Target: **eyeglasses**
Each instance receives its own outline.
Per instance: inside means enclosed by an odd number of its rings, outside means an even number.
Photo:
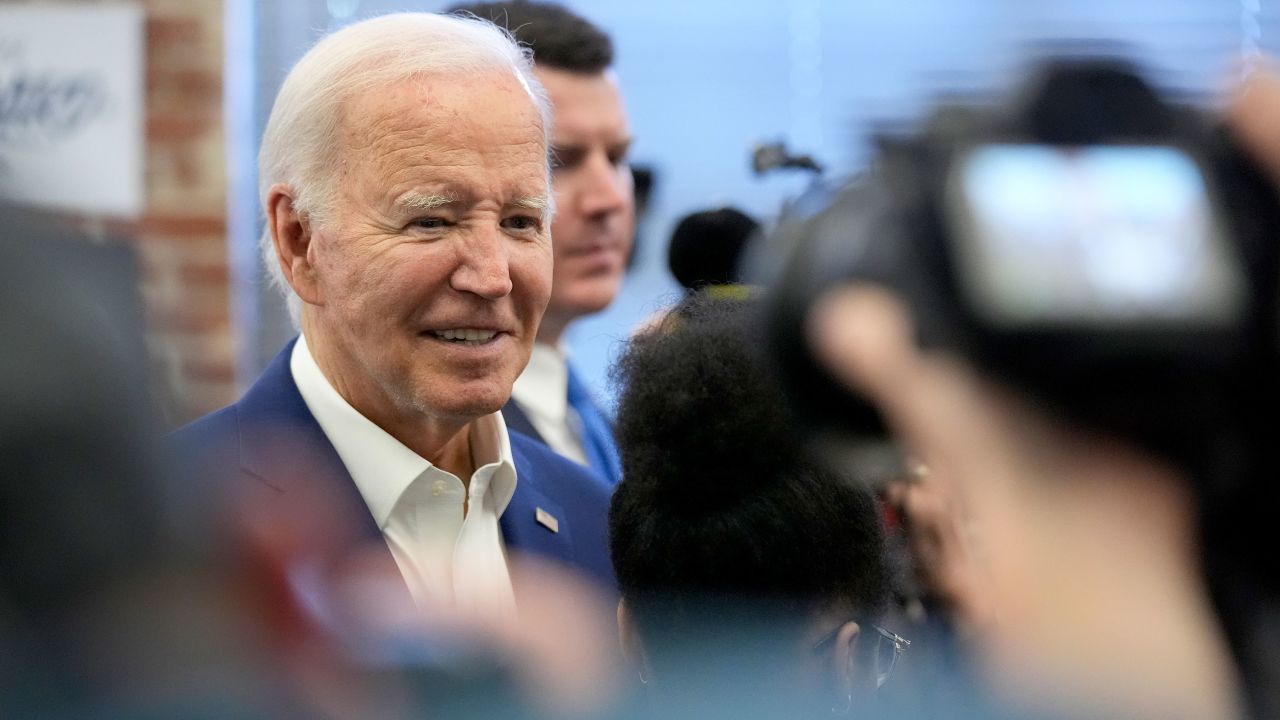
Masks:
[[[869,624],[877,633],[875,652],[876,688],[882,687],[891,675],[899,659],[911,642],[902,636],[876,624]],[[833,646],[841,628],[845,623],[843,623],[824,636],[813,645],[812,651],[817,654],[825,653]]]

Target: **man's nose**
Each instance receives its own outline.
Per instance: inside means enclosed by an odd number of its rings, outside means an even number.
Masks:
[[[629,166],[624,163],[616,164],[603,155],[596,155],[588,160],[582,180],[581,191],[581,210],[585,216],[601,216],[620,211],[633,201],[632,192],[632,180]]]
[[[495,229],[474,233],[468,237],[460,239],[456,266],[450,278],[450,287],[456,291],[473,294],[488,299],[497,299],[509,294],[513,287],[511,279],[508,254],[509,249],[500,231]]]

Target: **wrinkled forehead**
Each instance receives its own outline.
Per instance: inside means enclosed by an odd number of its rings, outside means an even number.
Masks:
[[[548,170],[546,136],[540,109],[514,75],[492,72],[460,78],[422,77],[356,93],[342,104],[337,135],[339,167],[333,169],[341,184],[343,194],[372,200],[396,193],[450,184],[469,186],[468,193],[536,195],[545,191]]]
[[[360,153],[404,145],[473,146],[482,143],[502,145],[545,145],[546,132],[540,111],[523,79],[514,73],[491,70],[459,76],[423,75],[354,91],[344,99],[339,108],[335,137],[340,149]]]

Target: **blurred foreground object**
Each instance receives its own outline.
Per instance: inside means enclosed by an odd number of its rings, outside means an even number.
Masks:
[[[1280,136],[1275,131],[1276,122],[1280,115],[1280,69],[1274,59],[1266,59],[1236,88],[1227,112],[1227,120],[1231,129],[1274,181],[1280,186]]]
[[[131,255],[121,246],[95,245],[41,215],[0,205],[0,366],[0,568],[0,715],[11,717],[207,717],[212,707],[234,717],[238,712],[276,714],[281,708],[248,615],[239,613],[236,583],[222,573],[204,543],[207,517],[167,485],[156,441],[157,426],[148,397],[136,278]]]
[[[824,170],[822,165],[808,155],[794,155],[788,149],[784,141],[779,141],[772,143],[758,143],[752,152],[751,163],[753,172],[758,176],[779,170],[801,170],[810,172],[820,175]]]
[[[1270,554],[1274,464],[1268,447],[1276,410],[1278,229],[1275,187],[1211,118],[1161,99],[1128,65],[1105,60],[1076,60],[1048,65],[1014,102],[1002,108],[957,105],[939,109],[923,134],[885,144],[877,168],[821,215],[781,231],[773,241],[786,266],[773,286],[772,349],[798,408],[828,461],[851,465],[872,483],[884,479],[860,465],[868,446],[883,445],[889,428],[900,445],[938,469],[971,509],[984,534],[997,620],[981,645],[993,681],[1019,708],[1069,717],[1224,718],[1242,715],[1241,665],[1253,711],[1274,716],[1276,561]]]
[[[803,420],[822,434],[838,428],[864,437],[881,433],[874,413],[838,387],[809,357],[803,340],[805,311],[816,297],[836,283],[859,280],[886,285],[907,301],[922,345],[955,350],[978,366],[1087,426],[1111,432],[1189,464],[1201,479],[1229,486],[1252,474],[1217,466],[1222,453],[1253,431],[1255,414],[1268,408],[1258,397],[1276,360],[1276,249],[1271,233],[1280,223],[1274,192],[1223,132],[1198,112],[1162,101],[1130,68],[1116,62],[1076,60],[1046,67],[1007,108],[944,106],[919,136],[885,143],[876,171],[852,186],[822,216],[785,226],[768,242],[782,268],[772,287],[771,341]]]
[[[164,502],[148,398],[135,268],[125,247],[95,245],[36,213],[0,204],[0,336],[0,409],[4,494],[4,580],[9,593],[33,595],[22,605],[59,602],[83,594],[73,588],[99,583],[128,565],[147,562],[164,532]]]

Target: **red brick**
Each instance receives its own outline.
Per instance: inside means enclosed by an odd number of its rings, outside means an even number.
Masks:
[[[172,336],[210,335],[229,331],[231,326],[229,308],[202,312],[195,312],[178,308],[157,308],[150,316],[150,326],[153,333],[161,333]]]
[[[204,100],[215,106],[221,106],[222,78],[221,73],[206,69],[175,69],[164,67],[151,67],[147,73],[146,88],[153,107],[158,96],[163,95],[165,100],[178,100],[188,102]]]
[[[148,116],[146,123],[146,137],[149,142],[154,141],[169,143],[191,141],[200,139],[218,124],[219,119],[218,115],[166,113],[155,113]]]
[[[212,264],[193,263],[181,265],[178,270],[178,276],[183,283],[213,285],[226,287],[230,282],[230,268],[225,264]]]
[[[218,0],[146,0],[147,206],[153,209],[137,221],[108,223],[109,234],[133,238],[141,256],[142,286],[148,313],[149,338],[156,379],[173,423],[182,423],[234,400],[234,338],[231,318],[230,273],[227,264],[227,226],[224,214],[226,174],[222,158],[222,3]]]
[[[199,41],[204,33],[203,23],[197,18],[161,17],[153,15],[147,18],[145,25],[146,42],[149,48],[162,47],[168,45],[183,45]]]
[[[222,216],[198,215],[180,215],[169,213],[151,213],[136,221],[107,221],[107,230],[109,234],[124,237],[131,237],[143,243],[200,242],[225,243],[226,219]]]

